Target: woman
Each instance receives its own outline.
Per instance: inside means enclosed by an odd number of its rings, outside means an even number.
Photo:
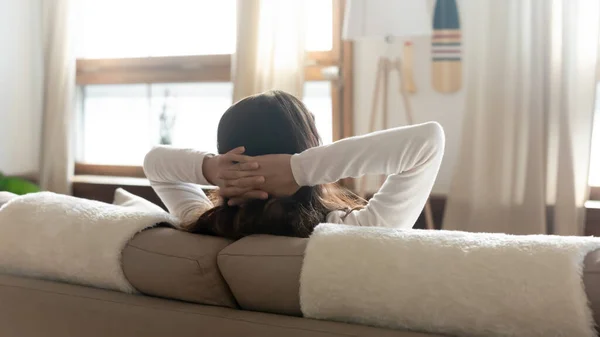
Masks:
[[[171,213],[179,218],[186,229],[192,232],[217,235],[235,239],[254,234],[266,234],[307,237],[318,224],[324,222],[363,226],[379,226],[401,228],[412,228],[430,193],[442,160],[444,149],[444,133],[439,124],[433,122],[407,127],[396,128],[341,140],[322,147],[313,116],[301,101],[289,94],[279,91],[271,91],[243,99],[230,107],[220,120],[217,135],[218,155],[187,149],[156,147],[148,153],[144,162],[144,170],[154,189]],[[366,174],[388,174],[384,184],[368,203],[332,184],[342,178],[362,176]],[[212,200],[205,195],[199,185],[219,186],[219,197]]]

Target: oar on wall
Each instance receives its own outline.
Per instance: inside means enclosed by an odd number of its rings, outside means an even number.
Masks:
[[[412,41],[405,41],[403,48],[403,58],[401,63],[402,69],[402,73],[404,77],[402,83],[404,84],[406,92],[413,94],[417,92],[417,90],[415,82],[413,68],[414,70],[414,49]]]
[[[432,84],[435,90],[442,93],[452,93],[460,90],[462,83],[462,61],[461,57],[462,37],[460,27],[460,22],[458,8],[455,0],[437,0],[434,11],[433,22],[432,53]]]

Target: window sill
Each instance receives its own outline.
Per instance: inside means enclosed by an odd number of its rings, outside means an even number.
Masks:
[[[73,177],[72,192],[73,196],[81,198],[99,201],[107,203],[112,203],[114,199],[115,189],[122,188],[133,194],[137,195],[158,205],[165,208],[163,204],[150,185],[149,181],[145,178],[126,177],[114,176],[86,175],[76,175]]]
[[[75,175],[73,178],[73,184],[89,184],[102,185],[125,186],[150,186],[149,180],[145,178],[125,177],[110,176],[90,175]]]
[[[592,209],[600,211],[600,200],[590,200],[586,202],[584,206],[585,206],[586,209]]]
[[[166,209],[164,205],[149,183],[148,179],[144,178],[94,175],[76,175],[73,177],[72,192],[73,196],[88,199],[111,203],[113,202],[115,190],[118,188],[122,188],[134,194],[152,202]],[[206,191],[216,189],[216,187],[206,186],[201,187]]]

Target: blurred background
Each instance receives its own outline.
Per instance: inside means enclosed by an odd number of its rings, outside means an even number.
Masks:
[[[447,132],[446,154],[429,203],[434,228],[515,233],[593,234],[600,232],[600,113],[597,99],[600,2],[579,0],[362,0],[0,0],[0,40],[5,44],[0,59],[0,171],[7,177],[21,177],[47,190],[110,202],[115,188],[124,187],[158,203],[140,168],[144,155],[153,145],[162,144],[216,151],[216,127],[222,114],[233,102],[245,96],[273,88],[286,90],[300,97],[313,112],[324,143],[385,128],[437,120]],[[381,177],[368,177],[363,181],[343,180],[345,186],[368,197],[378,190]],[[423,217],[416,227],[427,226]]]

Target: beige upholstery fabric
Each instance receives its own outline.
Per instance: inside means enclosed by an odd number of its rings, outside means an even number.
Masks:
[[[304,252],[308,239],[261,235],[246,237],[230,245],[221,252],[218,257],[218,263],[220,270],[242,309],[301,316],[299,297],[299,282]]]
[[[596,250],[587,255],[584,261],[583,281],[589,304],[592,310],[597,327],[600,327],[600,250]]]
[[[59,283],[0,275],[0,336],[5,337],[58,337],[75,336],[98,337],[163,337],[167,336],[188,337],[332,337],[349,336],[372,337],[441,337],[439,335],[387,330],[363,326],[252,312],[207,306],[115,292]]]
[[[236,307],[235,301],[217,266],[217,254],[231,242],[227,239],[209,236],[196,235],[171,228],[153,228],[137,234],[128,244],[123,252],[123,268],[125,275],[131,284],[142,293],[150,295],[187,301],[196,303],[230,307]]]

